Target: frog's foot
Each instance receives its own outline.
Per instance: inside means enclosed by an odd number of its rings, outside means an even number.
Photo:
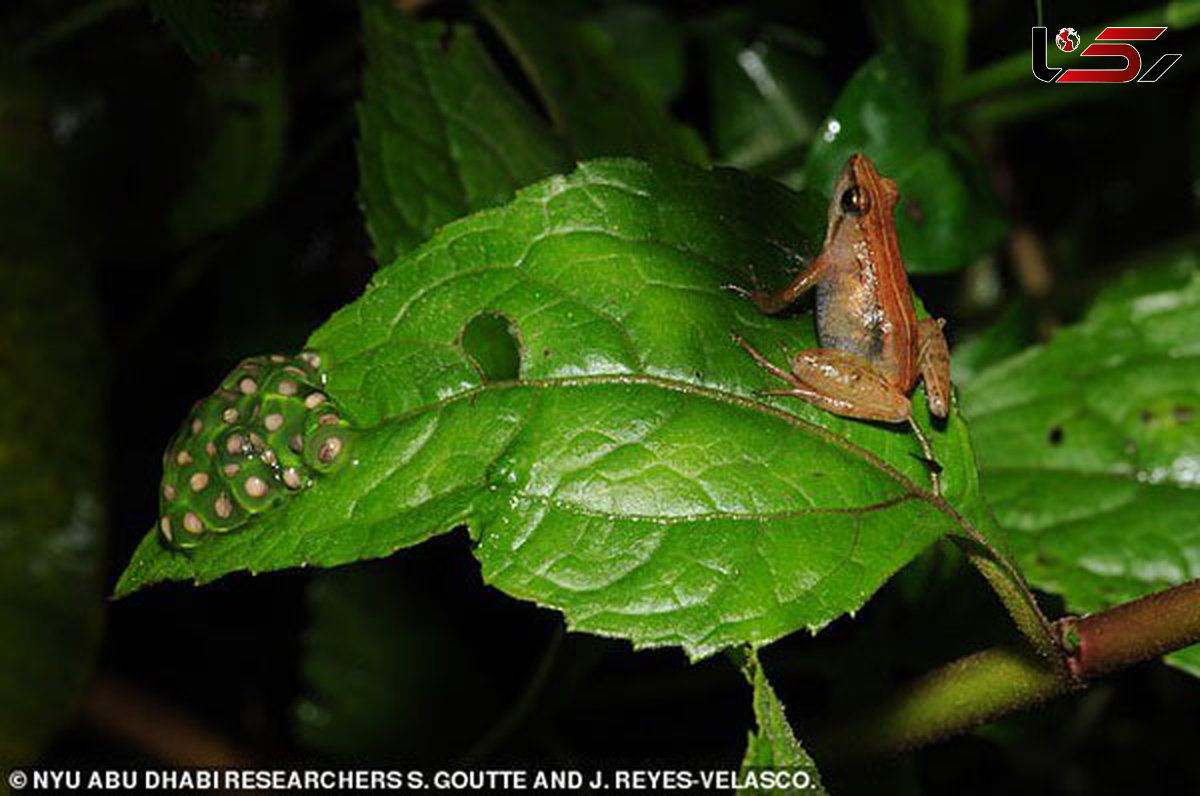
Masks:
[[[809,264],[809,260],[798,252],[779,240],[774,238],[767,238],[767,242],[783,253],[787,258],[789,263],[785,270],[792,275],[799,274],[807,268]]]
[[[721,285],[722,289],[730,291],[743,298],[749,299],[758,303],[758,297],[765,293],[752,263],[747,268],[750,284],[749,288],[743,286],[735,283],[729,283]]]

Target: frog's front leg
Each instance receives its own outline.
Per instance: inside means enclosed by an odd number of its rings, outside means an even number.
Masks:
[[[743,339],[735,335],[735,341],[758,363],[778,378],[792,385],[789,389],[764,392],[768,394],[794,396],[840,416],[893,423],[906,422],[911,418],[911,401],[879,369],[862,357],[840,350],[815,348],[801,351],[792,358],[789,372],[775,366]]]
[[[815,286],[824,274],[827,261],[818,257],[804,270],[795,277],[789,284],[774,292],[762,289],[755,281],[752,291],[736,285],[725,285],[725,288],[751,299],[764,314],[777,314],[792,304],[805,292]]]
[[[945,323],[943,319],[925,318],[918,323],[918,366],[924,385],[930,412],[940,418],[945,418],[948,413],[950,401],[950,359],[947,342],[942,330]]]

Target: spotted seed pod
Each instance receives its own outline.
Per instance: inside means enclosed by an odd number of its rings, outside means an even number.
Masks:
[[[353,443],[353,430],[324,391],[320,357],[311,351],[292,357],[273,355],[246,359],[226,377],[214,394],[196,403],[182,428],[176,433],[164,454],[158,528],[163,541],[174,548],[194,548],[207,533],[222,533],[237,529],[255,515],[312,486],[319,478],[339,468],[349,458],[348,449]]]

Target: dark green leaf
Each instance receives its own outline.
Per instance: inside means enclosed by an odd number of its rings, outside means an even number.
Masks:
[[[901,50],[928,66],[942,84],[951,83],[962,75],[965,70],[970,19],[968,0],[869,0],[866,4],[868,15],[878,39],[885,48]]]
[[[684,88],[685,72],[685,43],[681,25],[660,8],[647,3],[615,2],[606,6],[594,22],[605,31],[617,56],[640,83],[647,95],[664,107],[676,98]]]
[[[962,516],[981,517],[970,444],[956,415],[933,439],[950,503],[932,498],[911,432],[834,417],[793,399],[756,397],[753,391],[776,386],[728,337],[735,328],[774,358],[782,341],[794,350],[814,345],[810,318],[767,318],[722,285],[747,279],[746,262],[765,278],[780,279],[786,258],[764,238],[816,241],[825,209],[805,196],[737,172],[600,160],[525,190],[511,204],[452,223],[419,250],[379,273],[369,291],[315,333],[309,343],[323,358],[327,391],[355,428],[344,467],[223,537],[209,538],[188,554],[170,552],[148,534],[117,588],[123,594],[164,579],[210,580],[232,571],[337,564],[384,555],[465,523],[470,526],[485,579],[505,592],[562,610],[573,627],[649,645],[679,644],[695,657],[738,642],[764,643],[800,628],[817,628],[859,606],[896,570],[945,532],[973,533]],[[485,383],[459,343],[463,330],[479,315],[506,316],[521,346],[520,381]]]
[[[705,43],[706,68],[711,97],[712,133],[717,159],[740,168],[759,168],[790,153],[802,153],[811,142],[828,107],[827,90],[819,73],[812,63],[777,40],[761,38],[747,43],[734,33],[712,33]]]
[[[1021,351],[1033,339],[1033,319],[1028,302],[1018,300],[1011,303],[995,322],[964,340],[954,348],[952,360],[952,382],[962,390],[984,369]]]
[[[207,65],[202,74],[205,103],[204,122],[213,127],[203,155],[197,161],[192,177],[172,210],[170,222],[175,238],[184,244],[234,223],[261,207],[273,194],[286,145],[287,109],[286,82],[279,67],[265,67],[244,59]]]
[[[805,185],[813,190],[828,191],[850,155],[862,151],[872,158],[882,174],[896,180],[902,196],[896,210],[898,236],[907,267],[913,273],[941,272],[963,267],[998,244],[1005,234],[1006,224],[981,164],[960,139],[936,128],[934,116],[935,99],[930,86],[908,59],[894,52],[885,52],[870,59],[846,85],[830,113],[812,149],[805,171]]]
[[[0,90],[0,208],[20,208],[19,212],[0,215],[0,237],[5,243],[0,260],[0,451],[0,769],[27,762],[73,717],[89,679],[100,633],[102,595],[99,579],[102,525],[100,403],[104,390],[100,352],[99,314],[91,281],[85,276],[71,235],[64,235],[64,176],[59,169],[60,153],[50,144],[47,108],[34,80],[18,80],[14,90],[5,74]]]
[[[787,719],[785,709],[772,688],[756,655],[751,651],[743,670],[753,689],[753,709],[757,730],[749,734],[747,749],[742,764],[742,777],[782,770],[802,771],[810,777],[804,788],[743,788],[740,793],[748,794],[769,793],[802,793],[825,794],[816,765],[797,739]]]
[[[1033,585],[1066,598],[1070,610],[1089,613],[1200,576],[1200,378],[1200,277],[1193,277],[1186,287],[1098,303],[1080,325],[1061,331],[1050,343],[1030,349],[979,374],[963,394],[984,472],[987,495],[1000,523],[1011,531],[1012,546]],[[1167,659],[1200,674],[1200,650],[1194,647]]]
[[[361,139],[358,148],[363,200],[377,260],[384,265],[424,240],[438,227],[471,211],[508,201],[515,189],[568,167],[564,149],[498,71],[469,27],[417,21],[383,0],[367,0],[362,5],[366,56],[363,96],[358,108]]]
[[[196,60],[206,60],[215,55],[233,55],[246,51],[252,44],[255,29],[269,12],[273,4],[246,0],[149,0],[149,6],[155,18],[165,23],[181,46]]]
[[[544,103],[556,130],[568,139],[574,158],[583,159],[606,155],[625,155],[652,160],[687,160],[702,163],[706,158],[703,146],[695,132],[672,120],[662,103],[644,89],[642,82],[614,52],[612,44],[603,30],[594,24],[577,22],[560,13],[552,5],[524,0],[489,0],[480,5],[485,16],[516,57]]]

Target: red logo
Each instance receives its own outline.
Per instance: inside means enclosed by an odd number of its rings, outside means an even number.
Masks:
[[[1079,34],[1074,28],[1066,27],[1059,30],[1057,35],[1055,41],[1059,49],[1065,52],[1069,52],[1073,51],[1079,46],[1080,40]]]
[[[1178,53],[1164,54],[1143,74],[1141,53],[1131,42],[1156,40],[1168,29],[1164,26],[1109,26],[1096,37],[1096,41],[1078,53],[1080,57],[1106,56],[1124,58],[1124,67],[1053,69],[1047,66],[1047,27],[1032,28],[1032,70],[1035,76],[1044,82],[1073,83],[1121,83],[1133,81],[1144,82],[1156,82],[1182,55]],[[1074,52],[1080,44],[1080,37],[1074,28],[1061,28],[1054,40],[1056,44],[1063,52]]]

